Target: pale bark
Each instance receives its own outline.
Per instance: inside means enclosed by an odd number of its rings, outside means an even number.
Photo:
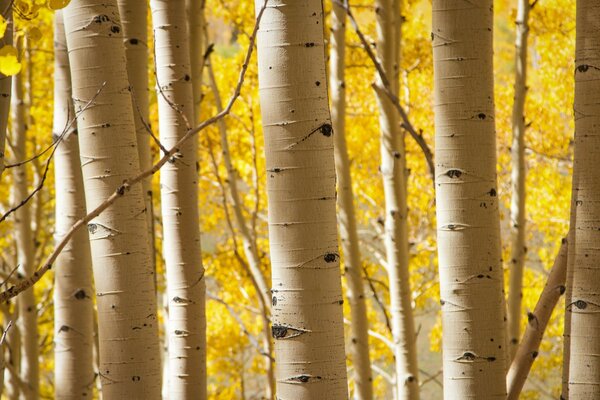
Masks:
[[[33,287],[22,293],[17,300],[18,314],[17,324],[21,338],[20,377],[24,384],[21,389],[21,399],[31,400],[39,398],[39,381],[37,315],[37,307]],[[17,247],[17,261],[19,265],[18,272],[23,276],[28,276],[35,271],[35,254],[31,221],[31,205],[29,202],[15,212],[14,221],[15,240]],[[12,83],[11,114],[13,149],[15,160],[21,161],[26,159],[27,128],[26,123],[26,108],[24,100],[23,73],[13,76]],[[18,203],[27,197],[29,193],[27,174],[27,163],[13,169],[13,203]]]
[[[140,167],[135,135],[134,114],[127,75],[125,50],[122,41],[122,30],[116,0],[74,0],[63,10],[76,112],[81,112],[77,123],[87,209],[93,210],[100,205],[119,188],[120,201],[113,204],[88,223],[97,296],[100,360],[100,375],[104,399],[126,399],[131,398],[152,400],[160,398],[160,368],[154,275],[148,243],[144,198],[141,185],[121,186],[127,177],[139,175]]]
[[[5,379],[6,395],[9,400],[18,400],[20,395],[20,380],[19,371],[21,352],[21,338],[18,326],[13,323],[11,330],[7,333],[8,349],[8,356],[5,363],[6,368],[5,373]],[[14,306],[15,310],[11,316],[11,321],[16,321],[18,317],[18,307]]]
[[[190,44],[189,46],[190,50],[191,74],[192,80],[194,120],[198,124],[200,121],[200,112],[202,96],[202,79],[205,60],[206,40],[205,34],[206,22],[204,10],[206,0],[186,0],[187,22]]]
[[[261,266],[257,243],[251,232],[246,218],[243,213],[243,206],[237,185],[238,177],[231,158],[225,120],[221,119],[217,124],[220,132],[222,157],[226,168],[228,186],[234,212],[236,226],[242,238],[242,244],[249,271],[258,296],[263,320],[265,350],[267,349],[266,361],[267,365],[267,384],[265,398],[272,399],[275,393],[275,384],[273,352],[273,343],[271,339],[270,320],[270,306],[271,300],[268,287]],[[222,101],[211,64],[207,65],[210,86],[214,97],[214,101],[218,112],[223,110]]]
[[[597,248],[600,237],[600,175],[597,170],[600,160],[600,70],[600,3],[592,0],[579,0],[577,4],[575,90],[574,114],[575,118],[575,137],[574,174],[577,178],[573,192],[575,196],[575,237],[571,289],[571,297],[566,307],[571,311],[569,381],[569,397],[576,400],[596,399],[600,398],[600,360],[597,356],[600,352],[600,315],[597,311],[600,307],[600,253]]]
[[[133,109],[140,166],[141,171],[149,169],[152,165],[152,159],[150,143],[151,136],[148,131],[149,125],[149,99],[148,76],[148,66],[147,5],[146,1],[134,0],[117,0],[123,33],[123,40],[127,62],[127,71],[132,93]],[[154,215],[152,185],[152,176],[148,176],[142,181],[142,185],[145,203],[145,214],[147,223],[149,246],[151,253],[154,269],[156,264],[154,246]]]
[[[55,356],[54,377],[55,399],[92,399],[94,382],[93,358],[94,330],[94,314],[91,257],[88,232],[84,230],[79,230],[58,257],[56,264],[54,295]],[[54,91],[54,113],[53,134],[55,141],[63,134],[54,154],[55,172],[55,184],[56,222],[55,237],[58,242],[75,222],[86,214],[77,132],[74,125],[68,132],[69,121],[74,118],[74,111],[71,95],[71,83],[62,12],[58,10],[55,14],[54,50],[55,54]]]
[[[346,111],[345,82],[345,53],[346,43],[345,38],[346,10],[341,6],[334,2],[332,7],[330,65],[330,72],[331,116],[334,135],[334,150],[338,189],[337,193],[340,236],[344,260],[344,268],[347,285],[346,294],[350,307],[350,339],[347,349],[354,368],[354,398],[358,400],[371,400],[373,396],[371,363],[369,353],[368,330],[368,322],[365,295],[362,278],[362,268],[360,251],[349,158],[346,141],[345,123]]]
[[[517,400],[524,385],[532,365],[539,353],[540,346],[546,327],[554,309],[560,297],[565,291],[567,252],[568,246],[566,240],[563,240],[559,253],[556,258],[553,265],[544,288],[533,312],[528,314],[528,325],[514,357],[507,375],[508,400]]]
[[[379,120],[381,133],[380,140],[381,164],[380,168],[382,176],[385,200],[385,221],[384,238],[390,294],[390,311],[394,346],[397,398],[415,400],[419,398],[418,366],[409,274],[408,228],[407,221],[406,163],[403,134],[400,129],[398,114],[389,98],[381,91],[377,91],[377,100],[380,112]],[[400,26],[399,2],[392,0],[376,0],[377,54],[386,77],[391,77],[391,90],[397,96],[399,86],[398,75],[400,44]],[[378,74],[378,81],[382,84]]]
[[[526,250],[525,235],[526,214],[525,205],[526,192],[525,183],[526,176],[525,153],[525,105],[527,89],[527,54],[528,44],[530,0],[518,0],[518,8],[516,21],[514,101],[512,115],[512,130],[513,134],[511,150],[511,162],[512,166],[511,179],[512,190],[511,195],[511,241],[510,276],[508,300],[508,327],[510,358],[514,357],[517,350],[520,334],[523,274]]]
[[[332,131],[328,103],[323,34],[323,10],[321,1],[269,0],[258,33],[259,88],[264,131],[267,175],[268,212],[272,273],[273,334],[275,342],[277,397],[284,399],[347,399],[347,393],[341,289],[335,203],[335,172]],[[265,1],[256,0],[257,13]]]
[[[436,191],[440,282],[443,335],[444,398],[448,400],[461,399],[505,399],[506,391],[504,302],[497,190],[493,77],[493,11],[492,0],[469,3],[459,0],[433,0],[434,103],[436,134]]]
[[[178,152],[161,170],[161,199],[163,226],[163,249],[167,278],[168,307],[169,395],[171,399],[206,399],[206,346],[205,293],[204,270],[202,266],[198,206],[197,138],[193,139],[178,147]],[[194,119],[189,47],[184,0],[151,0],[152,17],[155,42],[160,141],[168,149],[172,148],[186,133]]]
[[[5,146],[11,98],[12,77],[0,74],[0,178],[5,168]],[[0,41],[0,46],[13,44],[13,16],[12,6],[13,0],[0,0],[0,8],[1,12],[7,11],[3,16],[7,22],[7,27],[4,36]]]

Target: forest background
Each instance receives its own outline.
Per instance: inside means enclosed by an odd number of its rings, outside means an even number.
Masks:
[[[523,308],[532,311],[568,226],[573,143],[573,61],[575,38],[575,2],[564,0],[539,0],[530,14],[528,94],[526,104],[527,221]],[[199,134],[200,181],[199,203],[204,263],[207,279],[207,351],[209,395],[212,399],[255,398],[264,391],[265,357],[256,350],[262,331],[262,322],[253,285],[240,264],[239,254],[243,253],[239,232],[231,224],[233,209],[227,194],[227,172],[221,152],[219,126],[212,126]],[[391,396],[392,353],[387,344],[391,338],[386,307],[389,303],[382,234],[383,191],[379,169],[379,129],[377,104],[371,84],[376,72],[352,28],[348,28],[346,57],[347,135],[363,259],[363,275],[367,289],[371,360],[374,366],[374,391],[377,399]],[[410,261],[423,399],[441,398],[441,334],[434,197],[430,173],[420,148],[407,136],[407,149]],[[61,1],[14,1],[17,34],[23,38],[14,64],[12,53],[0,52],[2,68],[21,68],[28,111],[26,159],[41,152],[52,143],[53,103],[53,10]],[[257,240],[263,273],[269,274],[264,158],[258,96],[257,68],[254,54],[240,98],[225,121],[244,210]],[[495,6],[494,56],[499,193],[506,286],[510,261],[511,123],[514,88],[514,49],[516,1],[496,0]],[[433,76],[431,42],[431,3],[427,0],[408,0],[402,6],[401,102],[429,145],[433,149]],[[211,62],[221,97],[228,98],[236,84],[255,19],[255,3],[245,0],[206,0],[209,42],[215,44]],[[558,398],[560,381],[564,305],[561,300],[552,318],[523,395],[525,399]],[[30,202],[36,246],[36,266],[52,251],[54,224],[53,162],[45,176],[47,154],[26,164],[30,192],[43,182],[43,187]],[[43,398],[53,398],[53,324],[52,277],[48,275],[34,287],[38,304],[41,363],[41,391]],[[0,268],[4,277],[15,268],[17,252],[13,238],[13,223],[10,218],[0,223]],[[363,32],[373,41],[376,35],[373,1],[350,2]],[[155,215],[158,292],[164,292],[164,262],[162,258],[160,217]],[[11,197],[12,175],[6,173],[0,186],[0,212],[4,214],[15,203]],[[148,71],[151,101],[151,128],[158,129],[154,70]],[[214,91],[206,84],[202,106],[204,117],[216,114]],[[16,162],[11,152],[9,129],[8,164]],[[153,179],[154,193],[160,193],[157,174]],[[153,48],[150,42],[150,63],[153,67]],[[153,159],[158,159],[158,148],[153,146]],[[325,1],[328,26],[330,3]],[[155,195],[154,211],[160,209]],[[348,304],[344,305],[345,316],[349,316]]]

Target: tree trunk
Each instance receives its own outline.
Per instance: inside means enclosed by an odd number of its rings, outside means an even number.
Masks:
[[[347,285],[346,296],[349,302],[351,317],[350,323],[351,335],[348,347],[348,352],[354,368],[354,384],[355,390],[354,399],[359,400],[369,400],[373,398],[371,363],[369,353],[368,330],[368,321],[365,296],[362,279],[362,268],[356,217],[355,212],[351,173],[345,135],[346,100],[345,93],[345,38],[346,10],[334,1],[332,8],[330,66],[331,101],[332,105],[331,113],[334,136],[334,145],[335,163],[338,185],[338,210],[341,242],[344,259],[344,268]]]
[[[399,127],[398,115],[392,103],[383,91],[378,91],[377,100],[380,112],[381,146],[381,170],[385,200],[385,223],[384,240],[390,290],[390,308],[394,348],[396,379],[398,399],[415,400],[419,399],[418,366],[416,347],[416,341],[408,266],[409,261],[407,215],[408,211],[406,193],[406,163],[403,137]],[[378,38],[376,48],[383,70],[392,83],[391,91],[397,95],[399,86],[398,75],[400,39],[398,25],[401,24],[398,2],[391,0],[376,0],[377,18],[376,23]],[[379,78],[377,84],[382,85]]]
[[[273,335],[275,339],[276,371],[278,397],[284,399],[347,399],[347,394],[341,289],[335,203],[335,173],[332,130],[328,104],[323,31],[323,10],[321,1],[269,0],[258,33],[258,53],[260,94],[266,156],[269,230],[272,272]],[[262,10],[264,0],[256,0],[257,10]]]
[[[526,251],[525,238],[526,231],[525,226],[526,221],[525,206],[526,189],[525,184],[526,175],[525,156],[525,104],[527,89],[526,83],[527,69],[527,42],[529,30],[529,12],[531,7],[528,0],[518,0],[518,10],[516,22],[515,61],[515,89],[512,120],[512,128],[513,136],[511,149],[512,165],[511,183],[512,187],[511,200],[511,265],[508,302],[508,330],[510,349],[509,355],[512,359],[517,351],[520,335],[523,272]]]
[[[74,0],[64,10],[64,20],[70,61],[75,109],[81,113],[78,119],[78,129],[87,209],[92,210],[117,190],[125,195],[88,224],[97,296],[100,357],[100,375],[104,399],[140,398],[148,400],[159,399],[161,382],[154,277],[148,241],[144,198],[141,185],[122,187],[124,178],[140,173],[140,166],[135,134],[134,115],[127,76],[125,51],[122,41],[122,29],[116,0]]]
[[[79,230],[65,247],[57,259],[56,265],[54,293],[55,357],[54,375],[55,399],[92,399],[94,380],[93,359],[94,321],[93,288],[90,247],[87,230]],[[71,95],[71,83],[62,12],[56,11],[55,18],[54,50],[55,54],[54,91],[54,122],[53,131],[55,140],[64,135],[56,150],[54,157],[55,167],[55,187],[56,221],[55,240],[59,241],[75,222],[86,214],[85,200],[76,125],[67,130],[69,123],[74,117],[74,111]]]
[[[39,371],[38,358],[39,354],[37,324],[37,304],[35,300],[34,289],[30,288],[19,295],[17,305],[19,309],[17,323],[21,338],[20,377],[24,384],[21,389],[21,399],[30,400],[37,399],[39,395]],[[35,255],[33,236],[31,225],[31,204],[29,203],[16,210],[14,220],[15,238],[17,249],[18,272],[24,277],[32,275],[36,267],[34,263]],[[17,162],[26,160],[27,154],[26,149],[27,137],[26,110],[22,78],[23,72],[13,76],[11,105],[12,111],[12,136],[14,144],[14,157]],[[29,192],[27,173],[27,163],[13,169],[13,180],[14,184],[13,204],[20,202],[28,196]]]
[[[8,123],[8,119],[10,110],[11,94],[12,78],[9,76],[5,76],[0,73],[0,178],[5,168],[5,149],[6,135]],[[3,15],[7,23],[6,30],[4,36],[1,40],[1,44],[6,45],[13,45],[13,29],[12,6],[13,0],[0,0],[0,10],[6,10],[6,15]]]
[[[163,223],[163,251],[166,267],[169,304],[168,330],[169,366],[169,394],[172,399],[206,399],[206,348],[205,291],[204,270],[202,266],[198,208],[197,138],[195,137],[179,147],[179,152],[161,169],[161,199]],[[151,0],[152,16],[156,47],[157,93],[159,109],[159,127],[161,143],[168,149],[172,148],[191,127],[194,120],[189,46],[186,23],[185,0]]]
[[[190,52],[191,72],[193,92],[193,102],[194,120],[197,125],[200,121],[200,114],[202,95],[202,79],[205,60],[206,41],[205,34],[205,27],[206,23],[204,9],[206,0],[186,0],[187,22],[188,30],[190,41]]]
[[[597,356],[600,352],[600,315],[598,311],[600,304],[600,254],[597,249],[600,238],[600,206],[598,199],[600,195],[600,175],[596,169],[600,162],[600,72],[597,66],[600,65],[600,3],[592,0],[578,0],[577,5],[575,91],[575,137],[574,174],[577,178],[573,192],[575,196],[575,243],[570,301],[567,307],[571,311],[569,381],[569,397],[576,400],[600,399],[600,360]]]
[[[444,399],[502,399],[506,398],[504,302],[497,191],[492,47],[493,39],[493,11],[492,0],[469,3],[457,0],[433,0],[434,105],[436,132],[436,191],[439,259],[443,333]]]

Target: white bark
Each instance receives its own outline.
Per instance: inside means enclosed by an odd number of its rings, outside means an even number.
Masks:
[[[11,94],[12,78],[0,74],[0,178],[5,168],[5,146],[11,98]],[[0,45],[13,45],[13,35],[12,0],[0,0],[0,10],[7,10],[7,14],[3,16],[7,23],[7,27],[4,36],[0,41]]]
[[[73,0],[64,10],[65,27],[68,47],[75,109],[82,112],[78,120],[78,132],[87,208],[92,210],[118,189],[129,193],[88,223],[97,296],[100,358],[100,375],[104,399],[159,399],[161,379],[153,269],[148,241],[144,199],[141,185],[121,187],[123,180],[140,172],[140,166],[135,134],[134,115],[127,76],[125,51],[122,40],[122,29],[116,0]]]
[[[342,302],[335,206],[335,173],[332,131],[328,104],[323,31],[323,10],[321,1],[269,0],[258,33],[259,86],[266,155],[269,230],[271,255],[273,296],[273,334],[275,342],[277,397],[284,399],[347,399],[347,387],[344,348]],[[257,10],[262,9],[264,1],[256,0]]]

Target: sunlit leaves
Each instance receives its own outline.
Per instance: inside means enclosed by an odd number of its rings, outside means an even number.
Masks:
[[[56,10],[61,9],[65,7],[69,4],[70,0],[48,0],[47,5],[49,9]]]
[[[14,46],[10,45],[4,45],[0,50],[0,73],[8,76],[16,74],[21,71],[21,64],[18,59],[18,51]]]

